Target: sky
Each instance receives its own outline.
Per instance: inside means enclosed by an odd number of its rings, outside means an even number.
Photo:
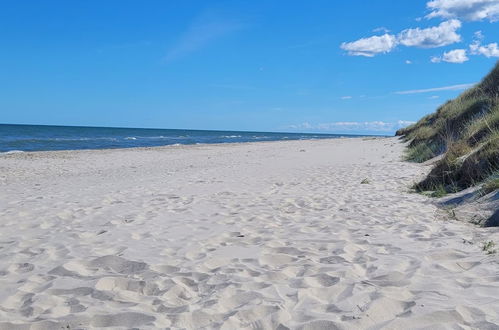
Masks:
[[[230,1],[131,1],[127,0],[23,1],[6,0],[0,6],[0,123],[229,130],[380,134],[387,135],[433,111],[447,100],[453,98],[487,74],[499,58],[499,0],[390,0]]]

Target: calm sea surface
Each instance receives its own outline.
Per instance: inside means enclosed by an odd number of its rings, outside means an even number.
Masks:
[[[115,128],[101,127],[50,126],[30,125],[16,125],[0,124],[0,152],[38,151],[49,150],[96,149],[140,147],[175,145],[226,143],[243,142],[313,139],[336,138],[348,135],[326,134],[278,133],[230,131],[188,130],[168,129]]]

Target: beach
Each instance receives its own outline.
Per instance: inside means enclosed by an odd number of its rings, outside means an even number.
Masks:
[[[99,150],[55,151],[0,155],[0,329],[90,329],[94,328],[141,329],[169,328],[180,329],[499,329],[499,258],[497,254],[488,254],[481,248],[486,241],[499,242],[499,228],[484,228],[453,220],[428,197],[411,192],[410,186],[430,170],[429,166],[401,161],[405,145],[396,138],[346,138],[332,139],[222,144]]]

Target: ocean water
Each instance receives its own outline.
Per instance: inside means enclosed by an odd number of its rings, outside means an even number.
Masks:
[[[203,144],[245,142],[290,140],[338,138],[346,135],[328,134],[277,133],[259,132],[225,131],[165,129],[121,128],[97,127],[55,126],[27,125],[18,125],[0,124],[0,153],[10,152],[60,150],[122,148],[176,145]]]

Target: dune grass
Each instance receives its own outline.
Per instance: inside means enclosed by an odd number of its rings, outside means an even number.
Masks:
[[[400,130],[396,133],[409,143],[406,155],[407,160],[415,162],[424,162],[437,156],[442,155],[426,178],[415,184],[414,188],[419,191],[433,190],[434,197],[441,197],[446,193],[458,191],[488,180],[486,184],[488,190],[497,188],[497,179],[489,179],[499,172],[499,61],[493,69],[479,84],[464,92],[455,99],[448,101],[437,109],[435,113],[426,116],[416,123],[406,128]]]
[[[448,192],[447,191],[443,185],[440,185],[434,188],[435,190],[429,195],[432,197],[438,198],[446,196]]]
[[[499,190],[499,172],[493,175],[487,180],[485,182],[482,187],[482,192],[484,195],[490,193],[494,191]]]

